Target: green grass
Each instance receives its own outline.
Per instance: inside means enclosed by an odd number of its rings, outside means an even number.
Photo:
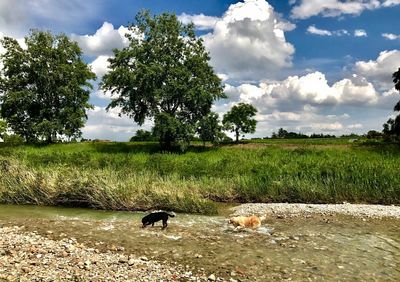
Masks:
[[[105,209],[126,210],[142,210],[155,208],[168,209],[183,212],[211,214],[217,211],[215,202],[291,202],[318,203],[339,203],[344,201],[358,203],[400,204],[400,148],[392,145],[388,146],[383,145],[367,146],[353,145],[346,140],[317,140],[324,143],[309,143],[310,139],[302,140],[282,140],[260,144],[248,144],[236,146],[211,147],[193,146],[186,154],[160,152],[157,143],[83,143],[59,144],[48,146],[20,146],[16,147],[0,146],[0,202],[6,203],[81,206]]]

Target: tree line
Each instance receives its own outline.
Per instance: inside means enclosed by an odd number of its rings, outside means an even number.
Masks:
[[[223,138],[222,128],[219,124],[218,115],[210,111],[213,103],[219,99],[226,98],[221,81],[209,63],[210,58],[201,38],[196,37],[193,24],[183,25],[174,14],[165,13],[160,15],[152,16],[148,10],[137,14],[134,25],[130,25],[128,35],[129,45],[121,50],[114,50],[114,55],[109,61],[110,71],[103,76],[100,87],[103,91],[109,91],[116,94],[106,109],[119,108],[121,114],[129,115],[138,125],[142,125],[146,119],[154,120],[152,133],[166,150],[176,147],[185,149],[195,134],[213,141]],[[89,102],[90,91],[96,76],[84,61],[80,47],[65,35],[53,35],[49,32],[34,30],[25,38],[27,48],[22,48],[14,38],[6,37],[0,41],[6,52],[0,56],[3,66],[0,75],[0,116],[4,120],[0,125],[0,130],[5,137],[4,126],[28,142],[42,142],[51,143],[63,139],[74,139],[82,136],[81,130],[87,119],[86,111],[92,108]],[[241,133],[254,133],[256,122],[253,118],[257,110],[250,104],[239,104],[226,114],[223,119],[224,129],[235,132],[237,141]]]
[[[159,141],[163,148],[169,150],[175,148],[185,149],[196,136],[202,140],[217,143],[228,138],[224,131],[233,132],[236,143],[243,134],[255,132],[256,124],[255,117],[257,110],[252,104],[240,103],[232,107],[220,120],[218,114],[211,111],[212,106],[217,100],[227,98],[223,90],[222,82],[209,64],[210,58],[201,38],[196,37],[193,24],[182,24],[174,14],[165,13],[152,16],[149,11],[142,11],[136,15],[134,23],[129,26],[127,36],[129,43],[126,48],[113,50],[114,56],[109,59],[109,72],[103,76],[100,86],[100,90],[112,92],[114,95],[107,109],[118,108],[121,114],[127,115],[140,125],[149,119],[155,123],[150,136]],[[34,30],[25,38],[26,48],[21,46],[16,39],[5,37],[0,41],[6,52],[0,56],[3,65],[0,74],[0,138],[5,139],[19,138],[27,142],[42,142],[49,143],[80,138],[82,134],[81,130],[87,119],[87,111],[93,107],[89,102],[90,93],[96,76],[84,61],[82,51],[76,42],[72,41],[64,34],[54,35],[47,31]],[[400,139],[400,114],[384,123],[384,134],[394,139]],[[294,138],[298,135],[283,130],[273,135],[278,138]],[[400,69],[393,74],[394,87],[400,91]],[[395,111],[400,112],[400,100],[394,107]]]

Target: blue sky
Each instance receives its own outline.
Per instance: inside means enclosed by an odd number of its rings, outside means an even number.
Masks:
[[[20,39],[32,28],[48,29],[56,33],[62,32],[69,35],[81,45],[87,61],[100,78],[107,70],[107,59],[112,55],[111,48],[123,48],[127,43],[124,37],[127,23],[134,21],[135,14],[142,9],[150,9],[152,13],[173,12],[184,22],[192,21],[196,24],[198,36],[203,37],[205,45],[211,56],[211,64],[223,80],[228,98],[217,102],[213,109],[221,115],[237,102],[250,102],[258,108],[258,131],[252,137],[268,136],[280,127],[293,131],[305,133],[326,133],[339,135],[353,132],[362,133],[372,129],[381,130],[383,123],[393,114],[392,108],[400,96],[393,88],[390,75],[400,66],[400,0],[288,0],[200,1],[178,0],[89,0],[84,2],[76,0],[0,0],[0,36],[8,35]],[[118,111],[105,112],[105,108],[111,97],[95,88],[90,99],[96,108],[89,112],[89,119],[83,131],[85,138],[98,138],[124,141],[129,139],[139,127],[126,117],[118,117]],[[143,127],[150,130],[152,124],[149,120]]]

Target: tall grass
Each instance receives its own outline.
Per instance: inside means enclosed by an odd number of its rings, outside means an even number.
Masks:
[[[327,146],[301,145],[297,146],[273,145],[256,147],[232,146],[217,148],[192,147],[186,154],[160,153],[156,144],[134,143],[79,143],[77,144],[61,144],[43,147],[25,146],[0,148],[0,201],[4,203],[31,203],[53,205],[87,206],[104,209],[119,209],[140,210],[154,208],[170,209],[178,211],[202,213],[216,213],[215,201],[230,202],[281,202],[336,203],[345,201],[359,203],[400,204],[400,149],[395,147],[357,146]]]

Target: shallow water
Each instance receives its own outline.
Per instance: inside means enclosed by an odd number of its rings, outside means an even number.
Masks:
[[[344,216],[282,219],[267,219],[257,231],[245,230],[236,230],[227,223],[227,218],[223,216],[214,217],[195,215],[179,214],[174,218],[170,218],[168,228],[161,231],[161,223],[142,230],[140,221],[143,213],[97,211],[93,210],[28,206],[0,206],[0,224],[11,225],[24,225],[28,231],[36,231],[50,238],[74,237],[87,245],[106,250],[119,250],[123,247],[122,252],[169,262],[174,261],[196,271],[202,268],[208,273],[212,273],[225,278],[231,277],[245,281],[265,281],[283,279],[302,281],[315,280],[400,281],[400,220],[388,219],[383,220],[357,219]]]

